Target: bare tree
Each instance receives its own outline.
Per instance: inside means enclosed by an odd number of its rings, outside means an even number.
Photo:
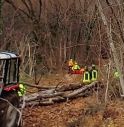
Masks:
[[[118,57],[119,59],[119,57],[116,50],[115,45],[113,41],[113,39],[111,31],[111,27],[109,27],[109,23],[108,25],[106,17],[104,14],[104,12],[102,8],[101,4],[99,0],[97,0],[97,5],[99,12],[100,15],[104,24],[108,38],[110,47],[111,49],[115,64],[116,64],[116,67],[120,75],[120,82],[122,90],[122,94],[124,95],[124,87],[123,83],[124,85],[124,80],[123,73],[120,67],[120,63]]]
[[[4,1],[0,0],[0,44],[2,41],[2,37],[3,29],[3,25],[2,12],[2,6],[3,2]],[[1,47],[1,43],[0,45]]]
[[[6,35],[8,34],[10,35],[5,37],[6,43],[6,49],[13,49],[17,50],[18,48],[19,53],[22,51],[21,55],[22,53],[25,56],[24,61],[25,69],[23,70],[28,70],[28,75],[33,70],[32,68],[35,66],[29,63],[36,63],[36,65],[45,66],[51,70],[63,69],[62,68],[65,64],[63,63],[71,57],[77,61],[82,66],[93,63],[98,64],[96,59],[100,54],[102,49],[99,50],[99,45],[98,26],[98,22],[97,7],[95,7],[94,1],[77,1],[73,0],[69,1],[51,1],[39,0],[35,2],[32,0],[22,0],[18,1],[10,0],[5,0],[5,6],[12,10],[12,15],[8,15],[13,17],[12,26],[12,30],[10,33],[6,31]],[[20,41],[24,47],[25,51],[21,50],[19,50],[23,48],[19,48]],[[101,43],[102,47],[106,47],[106,44]],[[17,38],[18,36],[22,36],[22,39]],[[16,42],[16,46],[12,45]],[[29,56],[28,50],[31,54]],[[102,36],[101,40],[104,38]],[[33,57],[28,57],[33,55]],[[6,24],[6,28],[8,27]],[[30,67],[30,72],[29,70]]]

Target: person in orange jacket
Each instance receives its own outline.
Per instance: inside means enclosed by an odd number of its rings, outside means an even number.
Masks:
[[[68,73],[71,73],[73,65],[74,65],[74,63],[73,59],[70,59],[68,62]]]
[[[83,74],[85,70],[86,69],[82,68],[80,70],[80,74]]]

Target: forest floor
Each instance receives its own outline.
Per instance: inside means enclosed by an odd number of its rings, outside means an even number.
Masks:
[[[25,108],[23,112],[23,117],[24,123],[23,121],[24,126],[22,127],[124,127],[124,100],[117,97],[112,99],[108,98],[108,102],[106,105],[104,101],[105,96],[103,91],[100,92],[102,93],[95,93],[91,96],[86,97],[82,97],[72,100],[68,100],[67,102],[57,103],[53,105],[45,106],[38,106]],[[75,83],[80,82],[81,76],[79,75],[70,75],[66,74],[62,73],[64,74],[56,74],[44,76],[41,80],[41,84],[45,86],[57,85],[58,83],[61,84]],[[29,89],[29,91],[35,91],[35,89]]]

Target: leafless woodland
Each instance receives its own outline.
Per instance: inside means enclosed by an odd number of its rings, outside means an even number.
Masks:
[[[103,13],[106,18],[107,24],[109,31],[111,28],[111,35],[113,43],[116,49],[117,58],[120,58],[118,63],[121,63],[121,70],[123,70],[123,58],[124,28],[124,4],[123,0],[88,0],[90,1],[84,0],[4,0],[2,6],[2,30],[0,46],[1,50],[7,50],[16,52],[22,56],[22,66],[21,70],[29,75],[33,75],[36,70],[37,70],[41,73],[44,68],[48,71],[52,72],[52,71],[64,69],[66,62],[70,57],[76,59],[81,66],[88,65],[92,63],[99,65],[103,65],[107,59],[111,59],[113,62],[113,57],[110,44],[110,41],[107,33],[106,26],[102,20],[101,14],[99,8],[99,2],[101,6]]]
[[[95,58],[96,57],[101,58],[101,55],[105,54],[105,57],[108,57],[108,47],[106,35],[99,16],[97,7],[93,1],[79,0],[64,1],[60,0],[15,0],[17,1],[11,0],[5,0],[2,8],[3,24],[3,33],[1,37],[1,50],[7,50],[14,51],[18,53],[22,56],[22,60],[23,66],[22,70],[31,75],[36,65],[41,67],[45,66],[49,69],[62,69],[66,61],[71,57],[75,58],[80,64],[84,65],[93,62],[99,63]],[[115,33],[120,32],[117,26]],[[115,22],[116,24],[114,15],[110,14]],[[116,13],[122,13],[121,10]],[[118,9],[118,6],[113,7]],[[105,10],[106,11],[110,11],[109,9]],[[89,58],[93,57],[93,59]],[[106,5],[108,9],[108,6]]]
[[[124,67],[123,69],[124,61],[124,0],[0,0],[0,7],[2,14],[0,17],[0,50],[6,50],[18,53],[21,57],[21,72],[26,74],[30,76],[36,76],[36,73],[42,74],[44,73],[64,70],[68,59],[71,58],[75,59],[79,64],[81,66],[90,65],[93,63],[101,67],[106,67],[106,73],[99,75],[104,78],[103,82],[106,87],[106,91],[104,91],[105,96],[103,96],[106,103],[109,95],[108,92],[109,87],[113,87],[111,80],[111,71],[113,67],[117,68],[120,74],[120,85],[122,89],[122,98],[124,95]],[[104,122],[103,118],[107,119],[108,117],[113,118],[121,117],[123,122],[123,115],[121,111],[122,110],[121,106],[122,102],[117,101],[116,105],[109,105],[111,108],[104,111],[100,120]],[[49,112],[50,111],[57,112],[56,115],[60,109],[56,109],[56,105],[53,109],[48,107],[47,108],[41,107],[44,109],[41,112],[40,107],[31,112],[34,112],[34,116],[40,112],[43,116],[49,116],[53,113]],[[70,106],[74,107],[76,103],[75,111],[77,111],[77,105],[81,110],[85,103],[86,103],[84,98],[83,101],[79,99],[79,102],[69,102]],[[28,116],[25,114],[25,124],[29,125],[28,122],[33,121],[32,116]],[[113,95],[116,95],[116,87],[117,83],[112,89]],[[44,124],[43,118],[38,121],[40,121],[39,125]],[[63,104],[69,112],[71,110],[67,107],[66,103]],[[94,102],[93,98],[89,98],[89,102],[92,101]],[[80,119],[77,121],[86,120],[81,116],[81,120]],[[103,124],[95,122],[98,123],[94,127],[98,126]],[[78,124],[82,127],[82,122]],[[99,69],[99,71],[100,72],[105,70]],[[30,114],[27,109],[24,110]],[[29,121],[28,117],[32,117]],[[60,106],[62,109],[63,112],[63,106]],[[68,115],[72,117],[71,113]],[[98,117],[96,113],[95,117]],[[52,123],[57,120],[53,120]],[[36,113],[35,110],[39,111]],[[47,124],[48,120],[45,124],[49,125]],[[41,87],[36,85],[34,86]],[[97,106],[94,107],[97,109]],[[55,118],[59,118],[58,116]],[[72,125],[68,125],[69,127]],[[90,127],[89,125],[86,126]]]

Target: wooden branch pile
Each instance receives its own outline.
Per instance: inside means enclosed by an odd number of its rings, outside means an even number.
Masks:
[[[78,84],[70,84],[67,86],[68,85],[64,86],[63,86],[56,88],[57,87],[52,87],[47,89],[43,89],[36,93],[30,94],[31,95],[26,95],[25,98],[26,106],[44,105],[48,105],[53,104],[57,102],[62,102],[67,100],[72,99],[83,96],[83,97],[93,93],[94,91],[98,91],[102,89],[104,87],[100,82],[96,81],[90,84],[86,85]]]

